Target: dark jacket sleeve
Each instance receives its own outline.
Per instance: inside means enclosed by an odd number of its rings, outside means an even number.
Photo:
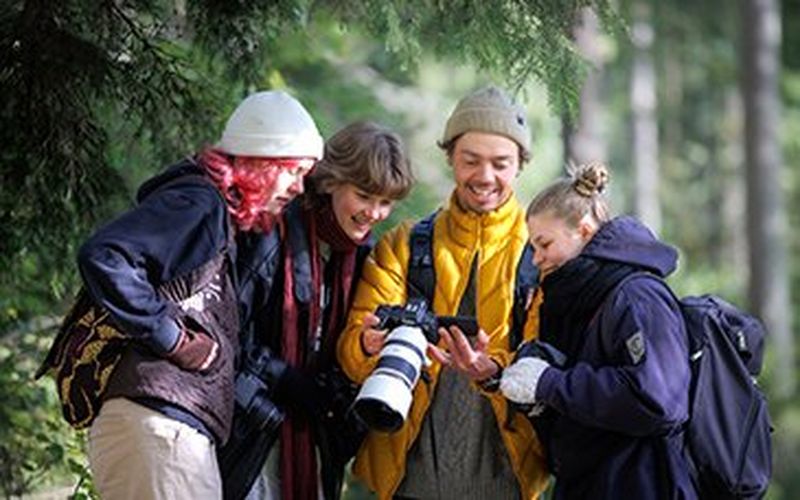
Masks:
[[[684,323],[677,303],[663,284],[648,278],[631,280],[620,289],[600,318],[602,342],[610,352],[609,363],[594,363],[580,362],[568,370],[549,369],[544,372],[537,388],[537,398],[547,403],[563,414],[583,424],[629,435],[643,436],[668,430],[688,419],[688,394],[690,375],[688,347]],[[589,335],[598,333],[590,330]]]
[[[143,342],[160,354],[170,351],[177,341],[179,329],[170,306],[156,291],[159,285],[194,269],[217,255],[227,244],[227,218],[225,204],[218,192],[210,183],[188,180],[174,182],[148,195],[140,204],[103,227],[85,242],[78,254],[78,265],[87,289],[95,301],[109,310],[126,334]]]

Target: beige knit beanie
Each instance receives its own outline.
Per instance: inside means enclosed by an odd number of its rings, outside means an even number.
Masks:
[[[525,157],[530,155],[531,135],[525,115],[525,110],[511,99],[505,92],[494,86],[490,86],[478,90],[460,100],[447,122],[441,144],[445,145],[455,138],[469,131],[477,131],[497,134],[505,136],[515,141],[521,148]]]

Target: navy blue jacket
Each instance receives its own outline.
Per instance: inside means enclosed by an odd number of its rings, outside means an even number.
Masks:
[[[226,205],[217,189],[209,183],[193,180],[191,174],[203,174],[194,162],[187,160],[176,165],[145,183],[137,194],[137,205],[94,233],[79,250],[78,264],[84,282],[94,300],[109,310],[126,333],[160,354],[168,353],[177,343],[179,329],[171,313],[169,301],[157,294],[157,286],[194,270],[218,255],[227,245],[229,228]]]
[[[546,448],[551,468],[556,477],[555,498],[605,498],[668,499],[695,498],[683,449],[682,425],[688,418],[688,394],[690,373],[687,337],[679,306],[663,283],[647,276],[632,278],[617,288],[619,281],[636,270],[645,270],[664,278],[674,270],[678,258],[675,250],[657,240],[647,228],[633,218],[619,217],[605,224],[577,257],[544,279],[542,285],[545,299],[541,309],[541,339],[557,346],[568,357],[565,369],[550,368],[544,372],[537,386],[537,400],[545,401],[550,409],[534,423]]]

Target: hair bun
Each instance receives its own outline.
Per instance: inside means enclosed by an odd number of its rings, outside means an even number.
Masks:
[[[603,193],[609,181],[609,171],[605,164],[598,162],[592,162],[579,165],[572,170],[570,176],[573,180],[573,187],[578,194],[588,198]]]

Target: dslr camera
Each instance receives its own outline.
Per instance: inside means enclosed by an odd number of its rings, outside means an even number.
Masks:
[[[430,344],[437,344],[439,340],[438,327],[444,327],[457,326],[466,335],[470,337],[477,335],[479,327],[475,318],[464,316],[437,316],[430,311],[424,299],[415,298],[410,300],[407,304],[394,306],[386,305],[379,306],[375,313],[380,322],[376,328],[392,330],[402,325],[420,328]]]
[[[235,382],[235,401],[251,424],[260,430],[270,434],[277,434],[277,430],[284,418],[284,413],[271,401],[272,390],[279,375],[278,370],[283,366],[275,361],[266,349],[261,348],[256,350],[249,356],[245,357],[241,371],[237,374]]]
[[[475,336],[479,329],[475,318],[456,316],[437,316],[429,311],[427,303],[424,299],[412,299],[407,304],[398,306],[381,305],[375,312],[380,321],[376,328],[390,330],[383,347],[380,352],[377,366],[363,384],[354,402],[354,412],[369,428],[383,432],[392,432],[398,430],[404,422],[413,399],[413,390],[420,377],[422,368],[431,363],[426,355],[427,343],[436,344],[439,340],[438,327],[458,326],[467,336]]]
[[[284,418],[284,414],[271,400],[273,390],[281,368],[281,362],[273,358],[265,347],[257,346],[249,349],[243,349],[242,365],[235,378],[234,394],[235,404],[231,433],[226,443],[217,448],[217,458],[222,481],[223,499],[244,499],[260,472],[269,451],[279,436],[280,425]]]

